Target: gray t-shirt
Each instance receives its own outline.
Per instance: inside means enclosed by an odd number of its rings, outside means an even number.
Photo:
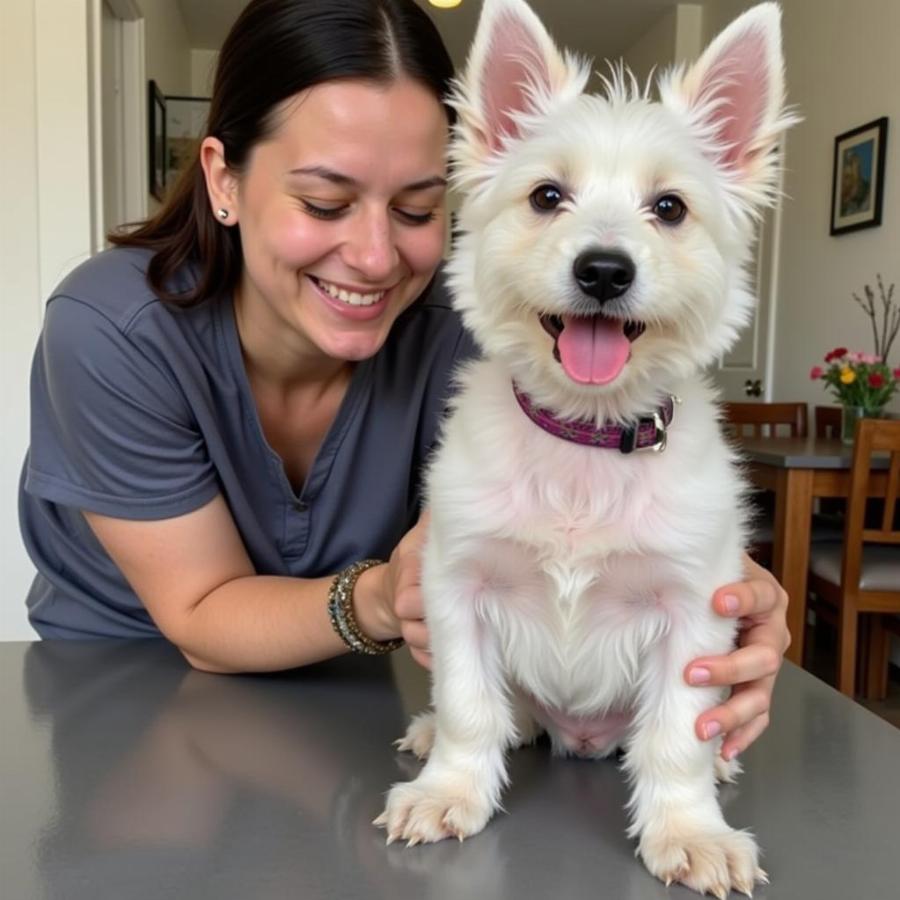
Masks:
[[[299,495],[291,488],[280,459],[265,440],[246,375],[230,297],[221,296],[184,310],[160,302],[144,279],[150,251],[117,247],[92,258],[67,277],[50,299],[33,366],[31,389],[31,440],[20,487],[20,524],[27,549],[39,572],[27,599],[31,623],[43,637],[159,637],[149,614],[88,527],[81,510],[127,519],[162,519],[189,513],[222,493],[258,574],[316,577],[332,573],[364,557],[386,558],[419,515],[422,466],[435,441],[457,363],[474,355],[474,346],[450,304],[440,274],[427,292],[398,318],[384,347],[372,358],[358,363],[338,414],[322,444]],[[172,286],[189,283],[194,274],[188,268]]]

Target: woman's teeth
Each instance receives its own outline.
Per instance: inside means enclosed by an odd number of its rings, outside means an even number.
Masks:
[[[335,285],[319,279],[315,279],[318,286],[331,297],[352,306],[370,306],[380,301],[384,296],[386,292],[385,290],[378,291],[370,293],[359,293],[345,290]]]

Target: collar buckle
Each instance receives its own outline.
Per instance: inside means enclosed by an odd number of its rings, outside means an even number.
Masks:
[[[657,453],[664,451],[667,444],[667,430],[665,421],[659,412],[654,412],[652,415],[639,419],[636,425],[623,428],[619,447],[619,451],[624,454],[629,454],[635,451],[651,451]],[[654,430],[654,438],[652,443],[639,446],[638,439],[640,428],[645,425],[650,425]]]

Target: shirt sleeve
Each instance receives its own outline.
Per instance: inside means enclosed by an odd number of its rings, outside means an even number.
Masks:
[[[209,502],[219,491],[218,481],[203,438],[176,378],[152,359],[114,323],[90,305],[71,297],[59,296],[50,301],[34,361],[31,380],[31,442],[25,476],[25,491],[52,502],[125,519],[163,519],[187,513]]]

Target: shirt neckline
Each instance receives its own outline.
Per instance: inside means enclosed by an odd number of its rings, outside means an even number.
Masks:
[[[245,415],[259,444],[276,472],[283,490],[290,500],[309,502],[316,498],[324,485],[338,451],[360,406],[370,393],[372,381],[370,373],[377,354],[356,364],[346,391],[336,414],[318,449],[299,492],[295,491],[286,473],[283,460],[266,439],[246,370],[235,317],[233,294],[229,294],[227,299],[217,304],[221,327],[225,337],[228,359],[239,390],[244,400]]]

